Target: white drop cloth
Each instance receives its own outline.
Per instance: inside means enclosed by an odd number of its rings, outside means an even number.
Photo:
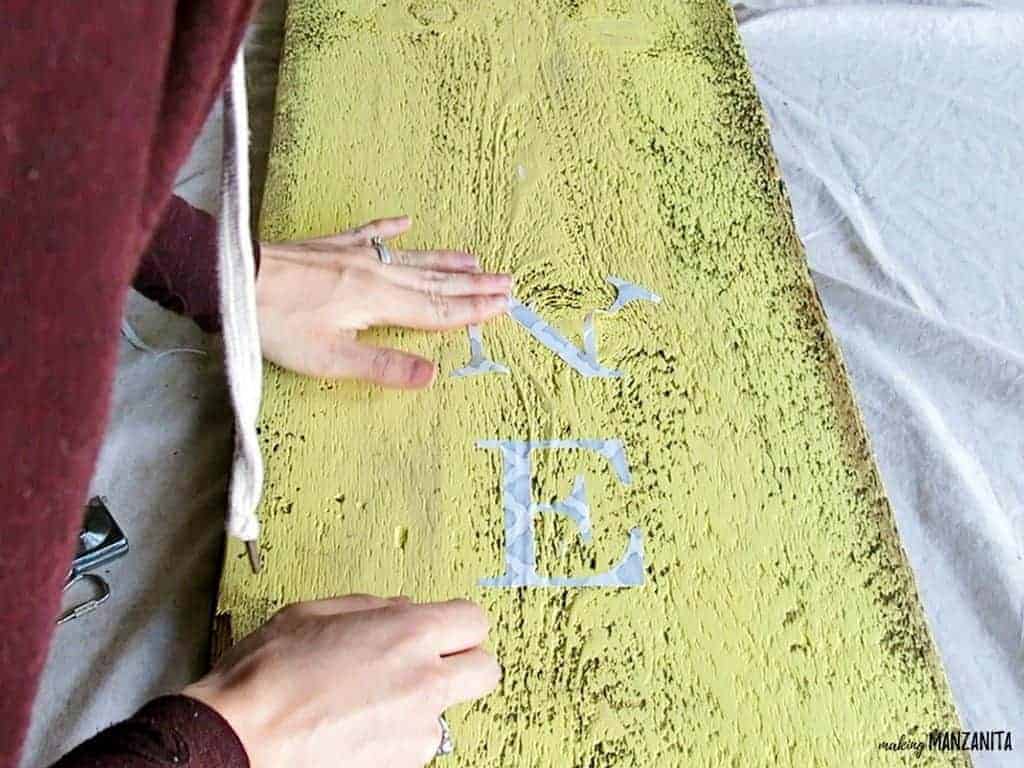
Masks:
[[[976,768],[1024,764],[1024,674],[1021,669],[1024,598],[1024,268],[1020,254],[1024,236],[1024,67],[1024,21],[1017,1],[1002,0],[1000,14],[962,2],[896,3],[761,0],[735,5],[816,284],[846,361],[965,727],[1014,730],[1019,746],[1013,754],[974,754]],[[178,354],[158,359],[125,347],[119,372],[115,414],[93,488],[107,494],[133,545],[132,554],[109,568],[115,596],[98,612],[59,630],[39,699],[25,767],[41,766],[101,726],[126,715],[149,697],[179,687],[197,672],[205,648],[231,446],[228,406],[216,360]],[[250,37],[248,66],[257,182],[267,146],[283,4],[275,0],[265,7]],[[217,199],[221,128],[214,117],[183,175],[182,194],[211,211]],[[202,344],[201,333],[136,297],[131,315],[141,335],[155,347]]]

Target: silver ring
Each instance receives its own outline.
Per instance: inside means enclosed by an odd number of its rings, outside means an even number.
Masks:
[[[442,733],[440,742],[435,753],[435,757],[442,757],[451,754],[454,750],[454,744],[449,727],[444,717],[442,715],[439,719]]]
[[[380,237],[372,237],[370,243],[377,253],[378,259],[381,264],[388,265],[393,263],[393,258],[392,253],[383,242]]]

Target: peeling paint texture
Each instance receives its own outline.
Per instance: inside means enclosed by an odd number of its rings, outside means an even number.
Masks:
[[[446,764],[476,768],[541,767],[905,766],[966,765],[959,753],[879,751],[878,744],[958,724],[835,345],[810,281],[731,11],[724,2],[497,0],[476,2],[291,0],[263,222],[264,238],[285,239],[329,233],[377,217],[409,212],[416,221],[404,247],[461,247],[480,255],[485,269],[514,271],[517,297],[580,349],[586,315],[595,311],[601,363],[622,377],[582,377],[507,316],[480,329],[488,357],[508,367],[506,375],[452,377],[467,361],[466,333],[373,332],[367,337],[439,359],[442,373],[431,390],[414,394],[304,378],[269,368],[260,435],[268,464],[263,507],[265,572],[252,577],[240,547],[229,545],[219,607],[242,637],[287,601],[352,592],[405,594],[424,600],[466,595],[487,607],[506,678],[495,696],[449,713],[458,750]],[[560,577],[603,573],[620,561],[633,528],[643,532],[643,585],[626,588],[488,588],[479,581],[506,571],[501,451],[478,448],[478,441],[575,441],[610,439],[626,446],[631,483],[622,483],[606,458],[587,450],[540,450],[531,456],[537,571]],[[607,315],[617,295],[609,274],[650,290],[663,300],[632,302]],[[573,497],[579,475],[585,478],[589,534],[556,505]]]

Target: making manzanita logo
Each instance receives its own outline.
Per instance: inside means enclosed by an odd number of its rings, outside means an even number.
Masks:
[[[880,741],[877,748],[884,751],[899,752],[909,751],[919,755],[926,750],[947,752],[951,751],[990,752],[1003,751],[1008,752],[1013,750],[1012,732],[1008,730],[966,731],[947,731],[933,730],[928,734],[927,741],[917,738],[902,736],[896,741]]]

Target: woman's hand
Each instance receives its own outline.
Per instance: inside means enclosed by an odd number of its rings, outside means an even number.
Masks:
[[[491,691],[501,678],[496,660],[481,648],[489,629],[485,612],[463,600],[416,605],[402,598],[387,600],[364,595],[295,604],[281,611],[263,627],[233,648],[209,675],[182,692],[215,709],[233,727],[247,751],[252,768],[299,766],[306,768],[420,768],[433,758],[442,738],[439,717],[449,706],[481,697]]]
[[[421,388],[430,385],[436,373],[435,363],[413,354],[358,343],[357,331],[376,326],[399,326],[431,330],[446,330],[479,323],[506,312],[512,281],[509,275],[481,273],[473,255],[450,251],[404,251],[392,248],[394,264],[381,264],[370,238],[392,239],[411,227],[408,217],[378,220],[335,236],[292,243],[263,245],[257,292],[261,341],[265,358],[292,370],[315,376],[362,379],[388,387]]]

